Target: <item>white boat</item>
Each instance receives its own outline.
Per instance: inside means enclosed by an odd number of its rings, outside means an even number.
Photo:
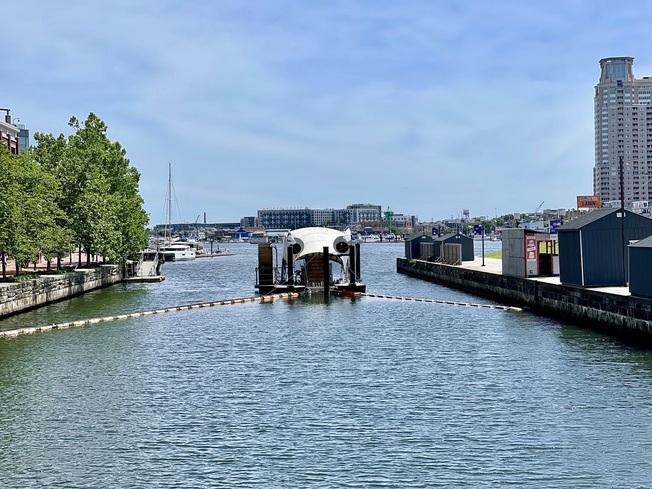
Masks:
[[[381,242],[381,239],[379,235],[375,234],[371,234],[367,235],[363,235],[361,239],[364,242],[372,242],[377,243]]]
[[[159,252],[163,255],[166,262],[175,261],[181,261],[194,260],[196,256],[195,251],[192,247],[186,244],[180,243],[175,243],[167,245],[159,247]]]
[[[163,281],[165,277],[161,275],[161,268],[165,258],[157,250],[147,249],[141,252],[141,256],[139,261],[127,261],[125,268],[125,276],[123,280],[127,282],[158,282]]]
[[[360,244],[352,238],[350,230],[342,232],[328,228],[310,227],[290,231],[284,236],[281,253],[281,265],[273,262],[279,258],[274,244],[262,243],[258,245],[259,266],[258,266],[256,287],[261,294],[288,291],[304,292],[318,289],[324,291],[325,296],[332,292],[343,293],[365,292],[366,287],[360,280]]]
[[[270,242],[265,232],[255,231],[253,232],[252,232],[249,238],[248,242],[252,244],[257,244]]]

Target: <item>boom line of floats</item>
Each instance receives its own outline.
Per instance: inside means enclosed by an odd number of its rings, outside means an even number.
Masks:
[[[77,321],[4,331],[0,331],[0,338],[13,338],[23,335],[76,327],[80,327],[126,319],[193,309],[238,304],[271,302],[277,299],[291,300],[321,291],[327,300],[331,294],[349,297],[363,297],[421,302],[512,311],[521,311],[522,309],[508,306],[396,296],[366,293],[366,287],[360,277],[360,243],[352,238],[349,230],[342,232],[326,228],[313,227],[298,229],[287,233],[283,240],[280,259],[275,244],[265,243],[258,243],[258,266],[256,270],[256,285],[259,295],[253,297],[192,304]]]

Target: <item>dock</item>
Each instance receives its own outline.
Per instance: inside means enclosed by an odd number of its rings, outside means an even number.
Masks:
[[[197,254],[196,253],[195,258],[210,258],[222,256],[232,256],[236,254],[228,250],[224,250],[226,251],[220,251],[212,253],[205,253]]]
[[[123,282],[134,283],[150,283],[161,282],[165,280],[165,276],[161,275],[142,275],[144,276],[139,276],[127,277],[123,279]]]
[[[138,265],[136,272],[132,275],[124,277],[122,281],[130,283],[150,283],[161,282],[166,278],[157,271],[160,269],[160,263],[156,260],[142,260]]]

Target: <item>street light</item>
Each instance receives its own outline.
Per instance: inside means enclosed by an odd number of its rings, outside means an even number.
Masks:
[[[482,223],[481,227],[482,237],[482,265],[484,268],[485,264],[485,235],[484,226]]]
[[[472,227],[474,228],[473,232],[474,236],[478,234],[481,234],[482,242],[482,266],[485,266],[485,255],[484,238],[485,240],[484,224],[476,224]],[[480,231],[480,233],[477,232]]]

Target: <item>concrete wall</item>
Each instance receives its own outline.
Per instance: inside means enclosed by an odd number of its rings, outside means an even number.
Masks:
[[[114,284],[122,280],[122,271],[120,267],[115,265],[103,265],[92,269],[79,269],[74,272],[63,275],[54,275],[12,283],[0,283],[0,317],[22,312],[43,305],[65,299],[96,289]]]
[[[519,277],[526,277],[525,264],[525,230],[518,228],[516,229],[504,229],[501,234],[502,248],[502,269],[504,275]]]
[[[617,336],[632,338],[642,343],[652,344],[652,299],[605,293],[576,286],[552,284],[531,279],[511,277],[459,267],[402,258],[397,258],[397,272],[469,292],[507,304],[522,307],[528,307],[538,314],[549,316]]]

